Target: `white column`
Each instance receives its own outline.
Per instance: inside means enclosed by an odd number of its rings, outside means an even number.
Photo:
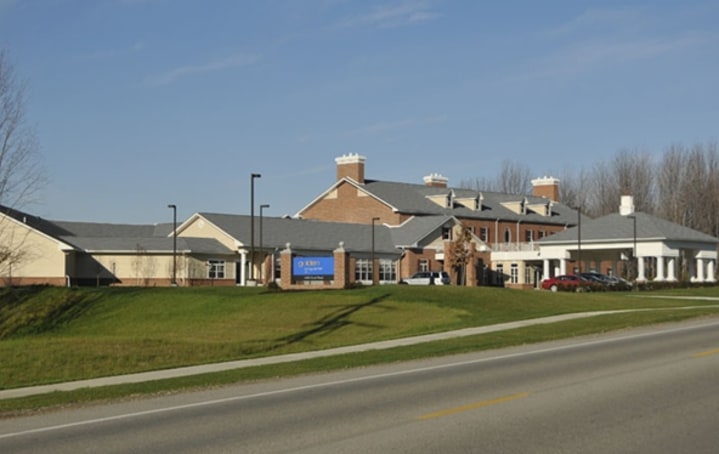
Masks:
[[[645,266],[644,257],[637,257],[637,263],[638,271],[637,281],[646,281],[645,272]]]
[[[246,268],[247,258],[247,252],[245,251],[240,251],[241,258],[240,263],[240,285],[242,286],[246,286],[247,284]]]
[[[676,258],[671,256],[668,260],[668,276],[667,280],[672,282],[677,280],[676,275],[675,265],[676,263]]]
[[[705,280],[704,265],[704,259],[700,258],[696,258],[696,275],[695,282],[704,282]]]
[[[560,258],[560,270],[559,274],[562,275],[566,274],[566,266],[567,262],[566,259],[562,258],[561,260]]]
[[[654,280],[657,281],[664,281],[665,279],[664,261],[665,261],[664,257],[656,257],[657,265],[657,274]]]
[[[543,274],[542,279],[544,280],[549,278],[550,276],[550,262],[548,259],[544,259],[543,262]]]
[[[708,260],[707,267],[707,281],[710,282],[714,282],[716,281],[715,276],[715,261],[713,260]]]

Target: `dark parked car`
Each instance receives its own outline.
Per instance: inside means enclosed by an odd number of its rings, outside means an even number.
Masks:
[[[579,274],[580,276],[586,279],[591,281],[595,284],[604,286],[609,287],[615,290],[626,290],[631,289],[632,283],[626,280],[616,276],[611,276],[603,274],[596,272],[584,272]]]
[[[559,275],[542,281],[542,289],[554,291],[555,292],[559,290],[573,290],[578,292],[582,291],[589,290],[592,282],[583,277],[575,275]]]

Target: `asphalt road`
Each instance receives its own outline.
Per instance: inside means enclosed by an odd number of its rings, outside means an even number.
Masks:
[[[478,453],[665,453],[716,453],[719,446],[719,319],[703,320],[510,349],[251,384],[208,391],[75,409],[28,417],[0,420],[0,452],[5,453],[139,453],[228,452],[357,453],[379,452]]]

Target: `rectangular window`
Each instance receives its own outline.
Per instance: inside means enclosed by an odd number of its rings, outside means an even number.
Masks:
[[[226,265],[224,260],[208,260],[208,279],[225,279],[225,271]]]
[[[504,283],[504,269],[503,264],[499,264],[496,266],[495,283],[497,285],[503,285]]]
[[[489,235],[489,229],[485,227],[481,227],[480,230],[480,234],[479,236],[482,241],[486,243],[488,241]]]
[[[540,231],[538,231],[538,238],[540,239],[545,237],[546,235],[546,231],[542,230]]]
[[[534,270],[534,268],[529,266],[525,266],[525,270],[524,283],[527,284],[533,283],[532,274]]]
[[[281,274],[282,269],[281,264],[281,256],[277,256],[275,259],[274,266],[274,273],[275,271],[274,278],[276,279],[280,279],[282,272]]]
[[[529,242],[528,243],[533,241],[533,231],[531,230],[526,230],[525,233],[525,242]]]
[[[367,259],[357,259],[355,263],[355,281],[360,282],[372,282],[372,264],[371,260]]]
[[[427,259],[420,259],[419,262],[418,267],[418,271],[425,272],[429,271],[429,260]]]
[[[514,263],[510,265],[510,282],[513,284],[518,284],[519,269],[518,264]]]
[[[443,227],[442,230],[442,239],[445,240],[451,240],[452,232],[452,231],[451,227]]]
[[[384,282],[397,282],[396,265],[394,260],[388,259],[380,259],[379,263],[380,271],[379,281]]]

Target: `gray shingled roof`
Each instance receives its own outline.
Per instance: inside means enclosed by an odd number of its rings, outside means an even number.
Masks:
[[[318,221],[279,217],[263,217],[262,221],[263,247],[284,249],[287,242],[291,243],[292,249],[298,250],[321,251],[330,251],[336,249],[340,242],[344,242],[345,249],[352,251],[371,251],[372,225]],[[250,246],[250,216],[240,215],[209,213],[198,213],[203,217],[246,246]],[[375,224],[375,252],[382,254],[399,254],[398,249],[394,245],[389,228],[383,225]],[[255,247],[259,248],[259,217],[255,215]]]
[[[168,237],[172,232],[172,223],[148,225],[121,224],[57,221],[53,221],[54,225],[63,230],[63,236],[98,238],[139,238]]]
[[[368,192],[392,206],[401,212],[418,215],[452,215],[458,218],[493,220],[499,218],[503,220],[541,223],[553,225],[574,225],[577,221],[577,211],[558,202],[553,202],[553,216],[547,216],[531,212],[524,214],[518,214],[502,205],[502,203],[522,201],[525,197],[529,204],[544,204],[548,202],[546,198],[531,196],[515,195],[492,192],[481,192],[483,197],[483,206],[481,211],[471,209],[458,205],[453,208],[445,208],[429,200],[427,196],[447,195],[452,190],[456,198],[474,198],[479,194],[476,190],[453,188],[440,188],[419,184],[366,180],[362,186]]]
[[[637,233],[636,237],[638,241],[655,240],[681,241],[719,244],[719,239],[703,233],[642,212],[637,212],[632,215],[636,217],[636,227]],[[630,217],[616,213],[592,220],[582,220],[581,229],[581,242],[634,241],[634,220]],[[578,227],[574,227],[565,231],[557,233],[539,240],[540,244],[568,243],[577,241]]]
[[[62,239],[78,248],[89,252],[126,253],[141,250],[148,253],[167,253],[173,251],[173,237],[136,238],[130,237],[62,237]],[[177,252],[181,254],[185,253],[226,255],[235,253],[216,240],[208,238],[189,238],[177,237]]]
[[[455,223],[457,221],[451,216],[416,216],[399,226],[390,228],[394,244],[400,247],[418,247],[418,243],[430,234],[443,226],[447,222]]]
[[[140,248],[148,252],[173,252],[172,230],[172,223],[166,223],[150,225],[119,224],[84,222],[58,221],[47,220],[21,211],[0,206],[0,210],[6,214],[38,231],[81,250],[96,252],[126,252],[135,251]],[[177,249],[179,253],[223,254],[232,254],[233,252],[214,239],[200,238],[177,238]]]

